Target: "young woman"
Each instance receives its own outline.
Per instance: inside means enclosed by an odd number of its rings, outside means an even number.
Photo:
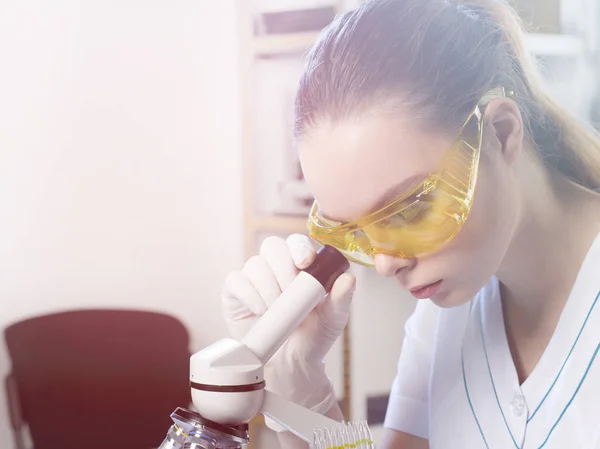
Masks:
[[[522,27],[513,10],[501,0],[372,0],[329,25],[309,55],[296,97],[296,141],[304,173],[316,199],[309,222],[312,240],[339,248],[353,261],[374,267],[381,275],[394,277],[420,301],[408,322],[385,424],[386,432],[377,447],[384,449],[461,448],[600,448],[600,360],[596,360],[600,340],[600,195],[593,190],[600,186],[600,139],[562,110],[546,95],[524,47]],[[344,274],[336,283],[327,302],[315,310],[269,364],[267,382],[270,389],[314,410],[342,419],[321,361],[346,323],[355,278]],[[300,269],[310,264],[315,254],[307,238],[295,234],[287,240],[267,238],[259,254],[229,276],[223,294],[224,312],[232,333],[240,338]],[[291,446],[294,440],[281,435],[285,445]]]

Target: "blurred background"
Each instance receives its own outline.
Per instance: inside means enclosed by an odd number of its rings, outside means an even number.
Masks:
[[[0,324],[0,377],[6,381],[0,392],[0,449],[33,448],[32,433],[51,440],[56,435],[33,429],[34,423],[49,422],[52,413],[34,405],[41,392],[23,391],[41,381],[26,376],[26,369],[35,369],[42,380],[59,376],[56,366],[90,366],[77,351],[89,341],[98,345],[93,360],[107,360],[113,385],[127,386],[132,377],[119,378],[127,362],[135,366],[141,353],[157,365],[144,367],[154,373],[167,357],[151,349],[158,344],[187,355],[228,334],[220,313],[220,290],[228,271],[240,268],[265,236],[304,232],[310,197],[291,146],[292,102],[304,52],[336,13],[354,7],[359,1],[309,0],[185,0],[67,1],[3,0],[0,4]],[[328,358],[328,368],[345,411],[354,419],[368,419],[376,433],[382,420],[401,345],[404,322],[416,304],[392,282],[379,278],[371,271],[354,268],[359,280],[350,326]],[[598,124],[598,45],[599,0],[518,0],[515,4],[531,28],[527,46],[538,59],[551,92],[569,111],[593,127]],[[81,310],[149,312],[177,320],[164,326],[150,322],[75,318],[75,325],[63,315],[55,329],[33,318]],[[157,430],[160,435],[166,432],[172,407],[188,405],[161,401],[165,427]],[[152,409],[154,390],[149,390],[139,404]],[[33,364],[34,346],[47,356],[43,363]],[[50,357],[49,342],[58,342],[63,354]],[[129,360],[111,358],[112,347],[129,354]],[[173,371],[187,376],[187,365],[173,361]],[[102,413],[118,415],[119,394],[114,394],[115,410],[103,409]],[[61,395],[52,399],[55,410],[61,410]]]

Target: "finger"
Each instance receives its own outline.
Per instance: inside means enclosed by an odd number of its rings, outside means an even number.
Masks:
[[[336,304],[336,307],[340,307],[343,305],[347,305],[346,302],[350,303],[349,302],[349,296],[351,298],[355,290],[356,286],[356,278],[352,273],[346,272],[341,275],[334,283],[332,287],[329,295],[329,299],[332,303]]]
[[[222,303],[222,309],[227,327],[231,336],[236,339],[242,339],[261,317],[251,312],[245,304],[238,300],[225,299]]]
[[[353,296],[355,289],[356,280],[354,275],[350,273],[344,273],[336,280],[329,295],[317,308],[317,312],[324,328],[335,334],[341,332],[347,323]]]
[[[259,256],[249,258],[245,265],[243,271],[258,293],[266,307],[274,302],[281,294],[281,290],[273,272],[263,257]]]
[[[241,319],[247,317],[251,314],[258,315],[263,315],[267,308],[265,303],[253,285],[243,272],[237,271],[232,271],[226,279],[222,297],[223,306],[227,318],[234,320]]]
[[[266,262],[273,274],[281,291],[288,287],[297,275],[298,271],[295,265],[285,240],[278,237],[269,237],[262,243],[260,251],[260,255]],[[266,297],[268,307],[272,304]]]
[[[285,240],[294,263],[298,269],[304,269],[311,265],[316,256],[316,252],[310,240],[307,236],[300,234],[292,234]]]

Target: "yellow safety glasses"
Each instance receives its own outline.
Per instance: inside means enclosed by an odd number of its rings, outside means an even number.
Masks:
[[[460,230],[468,217],[473,201],[477,177],[483,130],[482,116],[484,107],[494,98],[512,96],[514,91],[500,87],[488,91],[478,103],[461,128],[455,141],[441,159],[438,169],[413,189],[376,212],[351,223],[339,223],[323,217],[316,202],[312,206],[308,222],[309,235],[317,242],[337,248],[351,261],[368,266],[374,266],[374,257],[377,252],[403,258],[412,258],[433,252],[452,239]]]

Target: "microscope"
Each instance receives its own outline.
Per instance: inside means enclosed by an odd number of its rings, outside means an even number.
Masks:
[[[241,341],[228,338],[222,339],[192,355],[190,362],[190,382],[192,402],[196,412],[178,407],[171,415],[173,423],[159,449],[240,449],[250,444],[249,421],[257,415],[262,414],[286,430],[291,432],[315,449],[374,448],[367,423],[339,422],[287,400],[269,390],[264,379],[264,366],[292,333],[321,301],[325,300],[335,280],[349,268],[349,262],[339,251],[329,246],[323,246],[318,252],[315,260],[310,267],[300,272],[291,284],[281,294]]]

